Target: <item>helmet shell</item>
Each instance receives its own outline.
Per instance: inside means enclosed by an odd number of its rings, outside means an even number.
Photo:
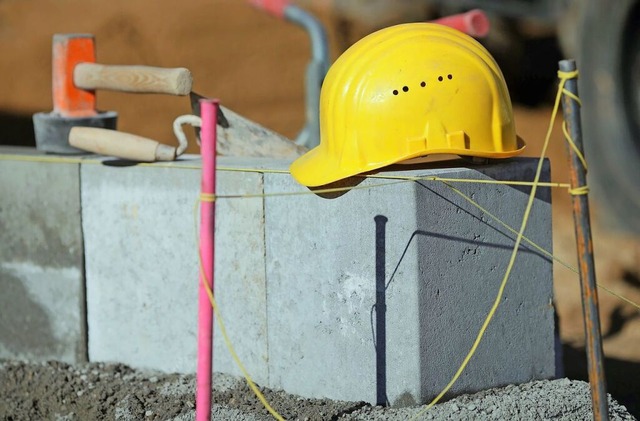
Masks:
[[[320,145],[298,159],[291,166],[291,174],[304,186],[318,186],[420,156],[442,153],[491,158],[505,158],[520,154],[525,144],[516,136],[511,103],[504,78],[496,62],[482,45],[462,32],[434,23],[412,23],[385,28],[364,38],[349,48],[331,67],[323,84],[320,100],[320,116],[321,136]]]

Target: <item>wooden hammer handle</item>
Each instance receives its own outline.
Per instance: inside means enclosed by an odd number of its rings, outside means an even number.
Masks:
[[[69,143],[76,148],[103,155],[144,162],[165,161],[170,161],[175,159],[176,155],[176,148],[162,144],[154,140],[128,133],[100,128],[84,127],[74,127],[70,130],[69,139]]]
[[[133,65],[104,65],[92,63],[79,63],[74,70],[74,83],[77,87],[88,90],[103,89],[139,93],[155,93],[177,95],[187,95],[192,89],[192,76],[189,70],[185,68],[163,68]]]

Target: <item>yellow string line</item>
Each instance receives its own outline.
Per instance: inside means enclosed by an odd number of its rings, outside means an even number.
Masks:
[[[493,219],[513,234],[517,234],[519,232],[513,228],[498,217],[482,206],[458,189],[444,181],[443,184],[466,200],[478,209]],[[525,236],[523,236],[523,240],[537,250],[560,264],[571,271],[577,274],[578,270],[554,255]]]
[[[437,181],[443,184],[501,225],[513,234],[517,234],[518,231],[505,222],[496,215],[450,184],[448,182],[463,182],[468,181],[472,182],[473,180],[432,177],[411,177],[377,176],[371,178],[384,178],[397,179],[401,181]],[[205,195],[201,195],[202,200],[213,201],[220,199],[228,199],[252,197],[272,197],[286,195],[303,195],[350,190],[354,188],[346,187],[342,188],[325,189],[313,191],[291,192],[279,193],[244,195],[219,195],[215,196]],[[523,235],[523,240],[535,249],[551,259],[574,273],[579,274],[578,270],[542,247],[527,237]],[[640,311],[640,305],[629,299],[613,291],[598,282],[597,286],[609,294],[630,304]],[[552,187],[560,187],[565,188],[569,187],[569,183],[539,183]],[[574,189],[574,194],[585,194],[589,191],[587,186],[584,186]],[[355,186],[361,189],[375,187],[384,186],[397,183],[386,183],[367,186]],[[534,184],[531,182],[514,182],[517,185],[524,185],[528,186]],[[512,182],[505,182],[499,184],[511,184]],[[491,182],[491,180],[480,180],[483,181]],[[581,189],[585,193],[579,192]]]
[[[90,164],[97,163],[102,162],[96,159],[84,158],[80,158],[61,156],[34,156],[30,155],[8,154],[0,154],[0,160],[11,161],[19,161],[49,163],[58,163],[75,164],[86,163]]]
[[[537,185],[541,172],[544,156],[544,152],[537,168],[536,176],[533,183],[525,183],[533,186],[523,220],[523,224],[517,238],[508,267],[493,305],[469,353],[452,379],[442,392],[424,409],[416,414],[412,419],[419,416],[438,402],[454,384],[462,373],[475,353],[488,326],[495,314],[501,300],[515,260],[520,243],[523,239],[532,246],[577,274],[578,271],[523,235],[533,202]],[[226,345],[236,364],[241,370],[252,390],[268,411],[278,420],[284,420],[269,404],[253,382],[248,372],[237,355],[227,334],[214,298],[207,281],[204,284],[223,336]],[[408,177],[399,179],[399,182],[406,181],[439,181],[464,198],[512,232],[517,232],[512,228],[455,187],[451,186],[448,182],[459,182],[470,181],[465,179],[449,179],[437,177]],[[606,287],[598,284],[600,288],[632,305],[640,310],[640,306]],[[217,196],[209,194],[201,194],[200,198],[204,201],[215,201]],[[331,192],[349,190],[349,187],[344,188],[324,189],[323,192]],[[218,196],[217,198],[246,197],[241,195],[232,195],[230,196]],[[546,152],[550,131],[542,151]],[[291,194],[308,194],[317,192],[296,192]],[[274,193],[268,195],[290,195],[287,193]],[[201,273],[204,278],[204,273],[200,259]],[[265,197],[264,193],[253,196]],[[511,184],[509,181],[499,184]],[[363,188],[372,186],[359,186]],[[551,118],[556,118],[554,113]],[[545,183],[549,184],[560,184],[558,183]]]
[[[226,346],[235,363],[242,373],[249,386],[258,399],[274,418],[280,421],[285,421],[283,417],[272,407],[253,381],[248,371],[237,354],[232,344],[227,332],[212,290],[210,286],[210,281],[206,276],[203,265],[201,251],[198,244],[198,252],[200,275],[200,280],[205,289],[215,315],[216,321],[218,325]],[[194,208],[195,236],[198,237],[198,223],[197,219],[198,204],[203,201],[206,202],[215,202],[215,195],[203,193],[196,202]]]
[[[382,175],[373,177],[367,176],[369,178],[398,180],[394,182],[374,184],[359,186],[351,186],[331,188],[292,192],[284,192],[262,193],[240,194],[216,195],[216,199],[237,199],[256,198],[279,197],[307,195],[314,195],[363,189],[368,189],[398,184],[406,182],[423,181],[457,182],[464,183],[494,184],[505,185],[511,185],[532,186],[534,182],[518,181],[477,180],[465,179],[443,178],[435,176],[414,177],[410,176],[386,176]],[[542,182],[538,186],[565,188],[569,189],[570,183]]]
[[[521,226],[516,239],[507,268],[500,286],[495,300],[487,316],[484,321],[470,350],[451,380],[437,396],[422,410],[417,413],[412,419],[416,418],[435,405],[450,389],[458,379],[475,353],[486,331],[498,308],[511,273],[529,218],[531,209],[534,202],[538,182],[541,175],[547,148],[549,143],[553,126],[560,102],[563,87],[566,79],[562,77],[556,98],[549,125],[543,146],[540,158],[537,165],[534,181],[523,216]]]
[[[101,165],[107,166],[115,160],[90,157],[75,157],[60,155],[45,155],[39,156],[17,154],[0,154],[0,161],[8,161],[31,162],[43,163],[64,164],[78,164]],[[163,162],[142,162],[130,161],[132,166],[166,168],[201,170],[201,165],[192,165],[179,163],[179,161]]]
[[[290,196],[313,195],[338,192],[344,192],[353,190],[370,189],[376,187],[381,187],[394,185],[408,182],[413,180],[400,180],[392,182],[358,186],[351,186],[331,188],[319,189],[303,191],[289,192],[260,193],[248,194],[241,194],[219,195],[216,196],[217,199],[229,199],[252,198],[258,198],[281,197]]]
[[[238,172],[249,172],[262,173],[285,174],[290,174],[289,170],[266,169],[252,168],[246,168],[226,167],[220,166],[216,168],[221,171]]]
[[[70,164],[108,165],[114,160],[106,159],[100,159],[93,157],[76,157],[60,155],[22,155],[17,153],[15,154],[0,154],[0,161],[11,161],[30,162],[47,163]],[[203,167],[199,164],[188,165],[182,161],[160,162],[141,162],[131,161],[132,166],[182,169],[199,170]],[[217,170],[221,171],[238,172],[274,173],[289,174],[288,170],[263,169],[251,168],[241,168],[218,166]]]
[[[573,189],[569,189],[569,193],[572,195],[584,195],[588,194],[590,190],[588,185],[584,185],[584,186],[577,187]]]
[[[284,421],[284,418],[272,408],[264,396],[257,387],[236,352],[228,335],[218,307],[204,272],[201,255],[199,253],[199,262],[201,275],[203,280],[203,284],[213,309],[221,332],[226,345],[234,361],[241,371],[251,389],[267,410],[279,421]],[[485,323],[466,361],[459,371],[461,373],[475,352],[481,338],[501,299],[508,275],[507,272],[500,289],[499,294]],[[506,228],[515,233],[515,230],[456,188],[443,181],[445,185],[473,204]],[[521,238],[535,248],[563,265],[572,271],[578,273],[577,269],[572,267],[555,256],[523,235],[521,230],[519,234]],[[458,374],[450,383],[446,389],[423,410],[414,416],[414,419],[431,407],[446,393],[460,375]],[[602,285],[598,284],[600,288],[632,305],[640,310],[640,306],[628,299],[616,293]],[[209,194],[200,194],[200,201],[208,201],[212,202],[216,200],[216,196]],[[510,272],[514,262],[510,261],[510,266],[507,271]],[[515,250],[520,247],[517,242]],[[196,233],[197,231],[197,218],[196,220]],[[197,206],[195,210],[197,214]]]
[[[580,98],[576,95],[570,91],[565,88],[562,89],[563,94],[573,99],[581,106],[582,106],[582,104]],[[560,74],[566,74],[571,76],[566,78],[568,78],[568,79],[572,78],[577,77],[579,72],[577,70],[570,72],[565,72],[559,71],[558,74],[560,78]]]
[[[439,177],[435,176],[397,176],[379,174],[375,175],[363,175],[362,177],[377,179],[385,179],[415,181],[440,181],[482,211],[513,233],[517,234],[516,230],[505,223],[498,217],[475,202],[459,190],[448,184],[448,182],[464,183],[495,184],[531,186],[532,182],[519,181],[475,180]],[[96,164],[103,164],[103,160],[91,158],[79,158],[59,156],[37,156],[6,154],[0,154],[0,160],[53,163]],[[570,190],[570,183],[539,182],[538,186],[557,188],[567,188],[571,194],[587,194],[589,190],[587,185]],[[230,171],[289,174],[288,170],[241,168],[218,166],[219,171]],[[569,265],[543,248],[534,243],[525,236],[523,240],[539,251],[573,272],[578,273],[577,269]],[[168,167],[180,169],[201,169],[201,165],[164,165],[160,163],[137,163],[145,167]],[[596,285],[608,293],[630,304],[640,311],[640,305],[623,296],[616,293],[601,284]],[[319,194],[326,192],[335,192],[355,189],[353,188],[344,188],[328,189],[305,192],[291,193],[285,195]],[[229,195],[225,196],[218,196],[212,199],[242,198],[247,196],[239,195]],[[388,185],[388,184],[373,185],[357,187],[362,189]],[[270,193],[270,197],[280,196],[280,193]],[[249,197],[263,197],[264,195],[256,194]]]
[[[558,76],[561,80],[561,83],[559,87],[559,97],[563,94],[574,100],[581,108],[582,103],[579,97],[565,88],[564,87],[564,82],[568,79],[577,78],[579,74],[578,69],[570,72],[558,71]],[[565,139],[578,158],[581,162],[585,171],[589,169],[585,158],[582,152],[578,148],[568,131],[566,121],[563,120],[562,129]],[[588,185],[584,185],[569,189],[569,193],[572,195],[585,195],[589,193],[589,189]]]
[[[471,204],[494,220],[512,233],[517,235],[517,231],[498,217],[482,206],[458,189],[451,185],[445,182],[442,183],[466,200]],[[578,269],[565,262],[556,256],[525,236],[523,236],[523,240],[535,249],[566,268],[575,274],[579,274]],[[640,311],[640,305],[625,297],[617,293],[605,286],[597,282],[597,286],[612,295],[626,302]]]
[[[410,181],[443,181],[465,183],[532,186],[533,182],[519,181],[481,180],[446,178],[434,176],[402,176],[380,175],[366,175],[365,178],[377,178]],[[0,160],[50,163],[83,164],[101,165],[107,162],[99,159],[56,156],[39,156],[0,154]],[[383,184],[375,185],[319,189],[303,192],[295,192],[234,195],[218,195],[217,199],[248,198],[304,195],[307,194],[319,194],[371,188],[389,185],[394,183],[385,183]],[[201,165],[194,165],[157,162],[153,163],[140,162],[134,165],[144,167],[187,169],[201,169]],[[216,170],[234,172],[245,172],[289,174],[288,170],[263,169],[249,168],[218,167]],[[571,194],[588,194],[587,186],[570,189],[569,183],[541,182],[537,185],[542,187],[563,188],[568,188]],[[582,157],[571,140],[570,142],[579,157]]]
[[[199,201],[202,202],[210,202],[212,203],[216,201],[218,197],[214,194],[208,193],[201,193],[199,197]]]
[[[577,147],[567,128],[566,121],[563,121],[562,128],[565,138],[583,165],[585,171],[588,170],[588,165],[584,156]],[[607,287],[596,282],[597,286],[610,294],[640,310],[640,305],[625,297],[620,294],[616,293]],[[589,187],[587,185],[569,189],[569,193],[573,195],[584,195],[589,193]],[[563,87],[562,91],[564,95],[566,95],[578,103],[579,106],[582,106],[582,102],[578,96]],[[574,72],[558,72],[559,77],[563,73],[569,78],[576,77],[578,76],[578,70],[572,71]],[[575,268],[569,268],[576,273],[579,273]]]
[[[379,174],[381,175],[367,175],[366,178],[383,179],[392,179],[416,181],[434,181],[449,182],[464,183],[487,184],[505,185],[528,186],[533,186],[534,182],[522,181],[498,180],[474,179],[450,178],[435,176],[396,176]],[[570,188],[570,183],[548,182],[539,182],[537,187]]]
[[[605,291],[614,296],[622,300],[631,305],[637,309],[640,310],[640,305],[629,299],[620,294],[617,293],[613,291],[607,287],[598,283],[597,282],[597,286],[601,288]]]
[[[440,182],[456,193],[511,232],[516,235],[519,232],[513,228],[498,217],[466,195],[458,189],[449,184],[451,182],[459,182],[495,184],[532,186],[535,182],[514,181],[476,180],[449,178],[445,178],[434,176],[397,176],[375,175],[367,175],[366,178],[399,180],[397,183],[384,183],[365,186],[345,187],[325,189],[318,189],[314,191],[288,192],[260,193],[245,195],[238,194],[230,195],[218,195],[210,200],[248,198],[256,198],[286,196],[317,194],[347,191],[355,189],[364,189],[385,186],[399,183],[407,181],[436,181]],[[576,274],[579,273],[578,270],[534,242],[524,235],[523,240],[537,250]],[[537,186],[567,188],[571,194],[587,194],[589,189],[588,186],[579,187],[575,189],[570,189],[570,183],[539,182]],[[622,300],[630,304],[640,311],[640,305],[598,283],[597,286],[613,296]]]
[[[584,156],[577,147],[577,146],[574,141],[569,134],[567,126],[566,121],[563,121],[562,128],[562,130],[566,140],[569,144],[569,145],[577,156],[581,162],[585,170],[588,170],[588,166],[586,160]]]
[[[355,177],[390,179],[394,180],[417,181],[427,180],[434,181],[445,181],[465,183],[511,185],[531,186],[533,182],[519,181],[481,180],[445,178],[434,176],[400,176],[382,175],[361,175]],[[76,158],[60,156],[37,156],[4,154],[0,154],[0,160],[52,163],[83,164],[99,165],[109,163],[109,160],[104,161],[99,159],[83,158]],[[145,167],[168,168],[196,170],[202,169],[200,165],[194,165],[158,162],[151,163],[140,162],[133,164],[136,166]],[[288,170],[265,169],[253,168],[238,168],[220,166],[216,169],[220,171],[237,172],[272,173],[279,174],[290,174]],[[275,193],[267,194],[267,196],[283,196],[303,194],[311,194],[337,192],[355,189],[365,189],[374,187],[378,187],[378,184],[369,186],[314,190],[309,192],[301,193]],[[542,182],[538,185],[542,187],[563,188],[570,188],[569,183],[547,182]],[[248,195],[229,195],[224,198],[245,198],[266,197],[256,194]],[[223,198],[222,195],[217,198]]]

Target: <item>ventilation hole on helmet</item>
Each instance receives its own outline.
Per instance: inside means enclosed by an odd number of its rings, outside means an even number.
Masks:
[[[447,78],[450,80],[454,77],[450,74],[448,74]]]
[[[409,90],[408,86],[405,86],[401,89],[405,92],[408,92]]]
[[[398,90],[394,90],[393,93],[394,95],[398,95],[399,91],[398,93]]]
[[[422,81],[420,85],[421,87],[425,87],[426,86],[426,82]]]
[[[439,76],[438,79],[438,81],[441,81],[439,82],[443,81],[443,77],[441,76]]]

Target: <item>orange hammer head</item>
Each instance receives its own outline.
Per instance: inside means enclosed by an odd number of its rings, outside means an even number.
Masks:
[[[95,39],[93,35],[87,34],[55,34],[53,38],[53,58],[52,79],[54,112],[63,116],[74,117],[96,116],[96,102],[95,91],[82,89],[75,86],[74,79],[74,67],[80,63],[95,63]]]

